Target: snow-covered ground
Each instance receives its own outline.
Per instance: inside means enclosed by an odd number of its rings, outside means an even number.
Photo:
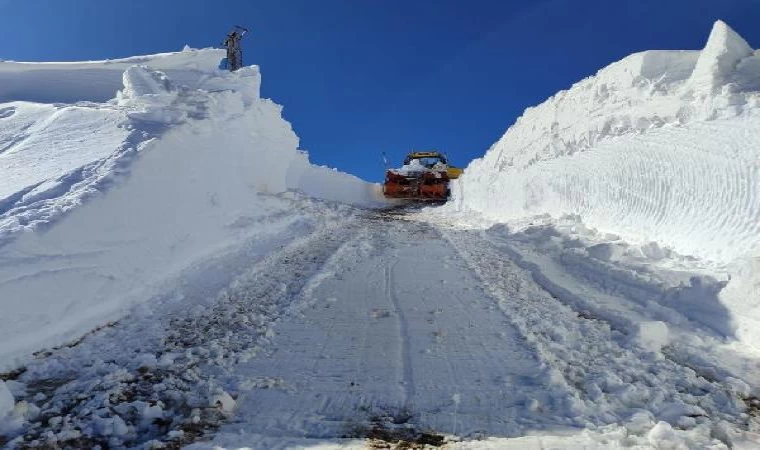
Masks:
[[[649,52],[633,55],[529,111],[455,184],[456,201],[441,208],[387,210],[378,186],[328,168],[312,166],[277,104],[259,97],[260,73],[255,65],[230,74],[217,69],[224,52],[201,50],[87,63],[0,63],[0,157],[0,446],[15,448],[288,448],[493,448],[760,448],[760,310],[758,100],[760,57],[720,21],[702,52]]]
[[[295,198],[292,205],[304,213],[304,219],[268,236],[254,236],[235,252],[210,260],[185,276],[172,295],[133,310],[130,315],[75,344],[42,355],[6,383],[6,434],[18,437],[8,445],[52,445],[88,447],[101,442],[111,447],[156,446],[159,442],[194,443],[190,448],[365,448],[368,438],[378,445],[399,440],[461,448],[625,447],[718,448],[752,448],[760,444],[756,418],[759,360],[728,348],[709,329],[675,321],[676,311],[643,308],[629,293],[629,280],[614,277],[623,267],[606,267],[608,285],[589,284],[568,268],[544,272],[531,261],[528,251],[546,243],[545,236],[513,236],[495,228],[487,232],[453,226],[432,214],[377,212]],[[615,309],[596,303],[602,299],[616,303]]]

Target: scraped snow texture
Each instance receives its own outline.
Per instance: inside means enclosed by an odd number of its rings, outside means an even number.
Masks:
[[[717,21],[702,51],[649,51],[633,54],[560,92],[538,106],[527,110],[483,158],[473,161],[454,185],[451,209],[478,213],[491,222],[510,222],[546,214],[559,218],[569,214],[602,233],[612,233],[631,243],[640,245],[646,256],[658,260],[671,251],[694,256],[728,269],[734,276],[722,292],[718,289],[722,304],[730,309],[735,329],[725,331],[760,349],[760,315],[756,314],[760,290],[756,273],[760,249],[760,55],[725,23]],[[679,301],[700,301],[699,286],[682,292]],[[711,299],[717,293],[706,293]]]
[[[633,242],[655,241],[681,252],[724,262],[760,252],[760,92],[760,58],[747,43],[722,21],[715,24],[704,51],[649,51],[636,53],[561,92],[534,108],[529,108],[482,159],[472,161],[453,191],[458,209],[474,210],[501,221],[545,213],[558,217],[564,214],[578,214],[587,226],[616,233]]]
[[[299,139],[281,115],[281,106],[259,97],[260,75],[256,65],[231,73],[217,69],[223,50],[187,50],[178,53],[87,63],[24,63],[0,62],[0,103],[0,133],[0,311],[0,370],[14,366],[42,346],[57,345],[123,313],[131,305],[152,297],[162,283],[202,258],[231,247],[253,231],[261,231],[285,216],[297,217],[298,211],[287,211],[287,202],[273,200],[267,196],[296,190],[318,198],[367,206],[382,202],[378,186],[332,170],[311,165],[306,154],[298,150]]]

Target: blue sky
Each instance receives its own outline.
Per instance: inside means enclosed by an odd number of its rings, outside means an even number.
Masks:
[[[262,94],[280,103],[313,162],[329,165],[375,182],[383,178],[382,151],[398,164],[409,149],[439,149],[446,152],[454,163],[463,166],[486,151],[526,108],[630,53],[648,49],[697,49],[703,46],[714,20],[721,18],[746,38],[753,47],[760,47],[760,0],[543,0],[521,1],[437,0],[279,0],[256,1],[158,0],[0,0],[0,59],[36,61],[103,59],[178,50],[186,44],[198,48],[218,45],[233,23],[252,29],[244,44],[244,63],[261,65],[263,76]]]

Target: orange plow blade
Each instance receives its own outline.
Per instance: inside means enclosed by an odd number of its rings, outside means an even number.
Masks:
[[[383,187],[384,195],[389,198],[395,198],[419,200],[432,200],[445,201],[448,196],[448,178],[445,173],[438,173],[428,172],[406,175],[400,174],[388,169]]]

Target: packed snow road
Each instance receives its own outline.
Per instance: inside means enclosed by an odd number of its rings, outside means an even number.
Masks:
[[[390,434],[411,432],[408,427],[466,436],[515,435],[543,420],[539,417],[561,407],[566,391],[551,386],[549,374],[533,348],[520,333],[453,248],[430,224],[393,219],[392,215],[382,215],[364,220],[354,240],[333,256],[325,271],[304,293],[311,305],[308,309],[275,326],[274,353],[239,366],[238,371],[244,377],[278,380],[275,388],[248,391],[239,397],[237,418],[218,435],[213,444],[229,446],[244,442],[257,448],[272,448],[296,444],[293,437],[332,438],[343,436],[360,437],[380,426]],[[540,402],[547,410],[531,409],[531,402]]]
[[[558,445],[644,444],[670,441],[691,446],[729,446],[739,433],[754,427],[750,410],[735,385],[708,378],[671,359],[643,347],[609,322],[577,311],[552,293],[545,280],[540,285],[515,250],[499,245],[489,233],[451,229],[397,212],[365,212],[339,209],[318,220],[285,221],[276,231],[253,238],[248,245],[193,272],[179,289],[181,300],[160,301],[67,347],[44,354],[22,372],[5,375],[17,401],[25,406],[8,447],[125,447],[193,444],[193,448],[288,448],[321,444],[360,449],[370,441],[457,446],[488,445],[489,440],[539,434],[597,433]],[[543,443],[519,440],[511,444],[521,448]],[[495,444],[497,449],[510,445],[508,440]]]

